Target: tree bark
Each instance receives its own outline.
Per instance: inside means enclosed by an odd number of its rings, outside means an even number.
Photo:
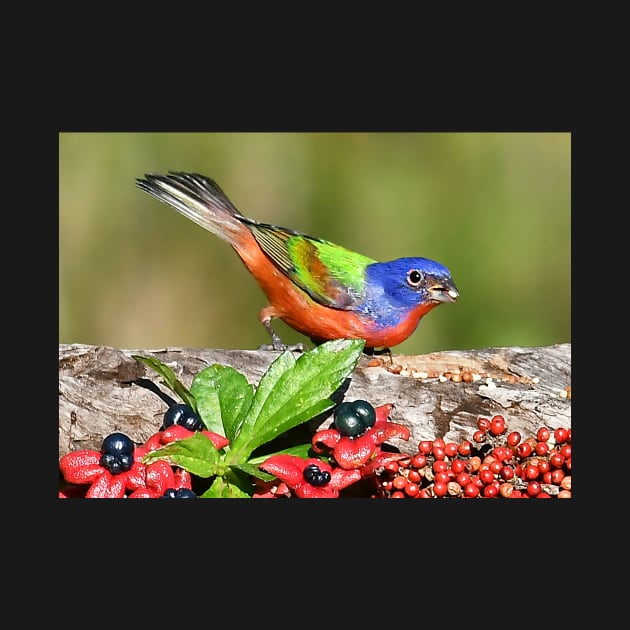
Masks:
[[[510,347],[442,352],[416,356],[396,355],[362,356],[343,396],[348,400],[365,399],[375,406],[393,402],[391,420],[408,426],[412,434],[408,441],[393,440],[390,445],[406,453],[416,453],[419,440],[441,438],[447,441],[470,440],[479,417],[500,414],[506,418],[508,431],[517,430],[525,437],[535,434],[540,425],[554,428],[571,426],[571,343],[540,347]],[[133,354],[156,358],[170,367],[185,385],[189,387],[194,374],[214,363],[234,367],[255,385],[278,353],[273,351],[172,348],[157,350],[126,349],[80,344],[59,344],[59,456],[78,449],[99,449],[103,438],[114,431],[124,432],[136,443],[143,443],[161,427],[164,412],[173,398],[154,371],[132,358]],[[311,432],[330,423],[329,413],[326,419],[317,418],[308,425]]]

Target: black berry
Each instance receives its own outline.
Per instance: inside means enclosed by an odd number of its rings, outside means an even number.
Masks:
[[[303,472],[303,476],[306,481],[313,486],[319,487],[325,485],[331,481],[331,474],[327,471],[321,471],[319,467],[315,464],[311,464],[306,466]]]
[[[181,403],[170,406],[164,415],[162,429],[165,429],[172,425],[180,425],[191,431],[197,431],[203,429],[203,424],[200,418],[189,405]]]
[[[191,490],[185,488],[181,488],[177,490],[172,488],[168,488],[165,492],[160,498],[197,498],[197,495]]]
[[[333,424],[340,434],[349,437],[356,437],[365,431],[364,421],[354,410],[352,403],[346,402],[341,402],[335,409],[333,416]]]
[[[376,419],[376,413],[374,407],[367,401],[359,399],[350,403],[356,415],[361,419],[366,430],[374,426]]]
[[[101,452],[100,465],[106,468],[113,475],[130,470],[133,465],[133,461],[134,445],[130,438],[124,434],[117,432],[109,435],[104,439],[101,448]]]

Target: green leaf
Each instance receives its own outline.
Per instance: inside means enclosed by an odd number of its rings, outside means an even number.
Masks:
[[[163,459],[186,470],[192,474],[204,478],[223,474],[227,467],[221,462],[219,453],[211,440],[201,433],[196,432],[193,436],[173,442],[159,449],[150,452],[143,458],[143,462],[148,464],[156,460]]]
[[[233,465],[245,462],[254,450],[280,434],[306,421],[332,407],[334,403],[328,399],[340,386],[356,365],[364,345],[364,340],[337,339],[327,342],[304,354],[291,367],[284,364],[279,377],[275,378],[272,386],[266,388],[264,400],[253,402],[252,409],[262,401],[255,418],[247,416],[239,435],[231,445],[231,449],[226,459],[227,463]]]
[[[199,498],[251,498],[251,494],[247,492],[235,482],[227,478],[221,477],[216,477],[209,488]]]
[[[194,397],[181,381],[178,380],[174,372],[167,366],[158,360],[152,357],[145,357],[138,355],[132,355],[133,358],[149,366],[161,376],[170,390],[174,392],[180,399],[184,403],[190,406],[196,412],[198,412],[196,401]]]
[[[259,469],[258,466],[253,465],[250,463],[243,463],[232,467],[243,472],[248,475],[256,477],[264,481],[272,481],[276,477]]]
[[[246,435],[258,418],[260,411],[279,379],[290,369],[294,367],[297,362],[291,351],[285,351],[276,358],[267,369],[261,378],[257,388],[251,405],[241,427],[240,433]]]
[[[207,429],[225,436],[232,442],[252,402],[254,391],[253,387],[242,374],[230,367],[214,364],[200,371],[193,379],[191,387],[191,393],[197,401],[198,412]]]
[[[335,403],[329,399],[324,399],[302,410],[298,414],[298,409],[297,405],[303,402],[298,400],[292,415],[286,415],[286,409],[280,409],[271,420],[264,425],[256,434],[255,438],[252,443],[252,451],[290,429],[303,423],[333,407]]]

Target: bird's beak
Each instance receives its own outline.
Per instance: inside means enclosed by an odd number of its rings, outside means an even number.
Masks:
[[[429,288],[430,295],[432,300],[443,303],[454,303],[459,296],[459,292],[453,283],[447,282],[443,282],[435,285]]]

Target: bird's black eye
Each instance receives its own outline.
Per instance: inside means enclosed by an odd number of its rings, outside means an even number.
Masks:
[[[424,275],[419,270],[413,269],[408,272],[407,277],[407,281],[410,286],[415,287],[419,286],[424,279]]]

